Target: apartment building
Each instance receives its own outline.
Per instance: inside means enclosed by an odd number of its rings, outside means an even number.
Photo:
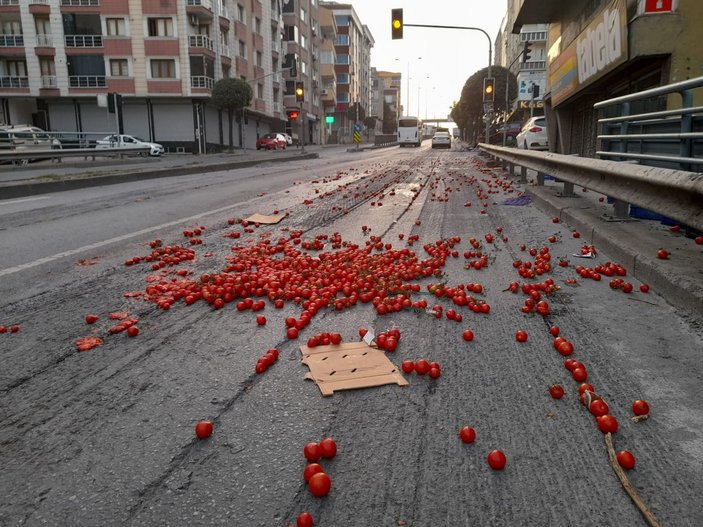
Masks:
[[[381,133],[395,133],[397,120],[401,113],[401,107],[400,103],[401,97],[401,85],[402,75],[398,72],[379,71],[372,67],[372,98],[370,115],[376,117],[377,121],[376,129]],[[384,128],[384,121],[387,123]]]
[[[372,105],[372,98],[370,53],[375,41],[368,27],[361,22],[352,4],[347,4],[332,2],[320,2],[320,9],[326,9],[331,11],[336,27],[336,34],[334,50],[335,56],[334,68],[336,80],[336,102],[331,130],[330,142],[350,142],[353,131],[354,119],[350,119],[347,113],[350,106],[358,102],[368,116]]]
[[[289,87],[282,71],[285,54],[284,41],[284,8],[280,0],[0,0],[0,121],[8,124],[31,123],[48,130],[111,133],[117,130],[162,143],[170,151],[210,152],[218,150],[229,143],[227,117],[208,100],[213,86],[219,78],[244,78],[252,85],[253,99],[241,118],[241,129],[235,125],[233,144],[253,148],[257,135],[273,130],[283,130],[288,119],[283,98]],[[108,113],[108,94],[121,94],[121,105],[115,113]],[[307,75],[314,79],[312,67]],[[302,0],[313,5],[317,0]]]

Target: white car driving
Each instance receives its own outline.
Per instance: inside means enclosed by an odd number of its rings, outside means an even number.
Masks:
[[[152,156],[159,156],[165,151],[161,144],[145,141],[137,137],[123,134],[119,135],[115,134],[106,137],[100,140],[96,141],[96,149],[123,148],[149,148],[149,151],[140,152],[139,155],[145,156],[148,154]]]

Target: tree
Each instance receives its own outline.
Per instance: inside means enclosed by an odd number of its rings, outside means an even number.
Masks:
[[[239,122],[239,146],[242,147],[242,121],[241,116],[245,107],[249,105],[253,96],[253,92],[251,86],[243,79],[229,79],[218,80],[213,87],[211,97],[212,101],[215,106],[228,112],[229,130],[229,145],[230,151],[233,147],[232,130],[233,116],[236,112],[240,117]]]
[[[368,140],[369,134],[369,130],[374,129],[375,129],[377,118],[372,116],[367,116],[363,121],[363,123],[366,128],[366,136]]]
[[[384,102],[383,109],[383,117],[382,134],[392,134],[396,132],[397,122],[397,117],[396,113],[392,110],[390,105],[386,102]]]
[[[350,121],[356,122],[357,118],[357,107],[358,109],[358,121],[363,122],[366,116],[364,107],[358,102],[357,103],[350,104],[347,111],[347,116]]]
[[[459,102],[454,105],[450,114],[452,119],[462,131],[466,138],[476,139],[478,135],[485,132],[483,97],[483,79],[488,75],[488,68],[483,68],[468,78],[464,85]],[[517,78],[505,68],[500,66],[492,66],[491,76],[495,78],[494,116],[510,111],[510,107],[506,108],[505,94],[506,86],[506,73],[508,78],[508,95],[509,103],[517,97]]]

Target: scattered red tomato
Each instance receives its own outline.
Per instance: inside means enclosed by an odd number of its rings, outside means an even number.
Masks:
[[[211,421],[207,420],[201,420],[196,424],[195,429],[196,436],[200,439],[205,439],[211,436],[213,429],[213,425]]]
[[[328,475],[323,472],[313,474],[308,483],[310,492],[316,497],[323,497],[328,495],[331,488],[331,481]]]
[[[657,252],[657,258],[662,259],[668,259],[669,255],[668,251],[664,249],[659,249]]]
[[[436,367],[431,367],[429,371],[429,375],[432,379],[436,379],[440,377],[441,375],[441,369]]]
[[[421,359],[415,362],[415,371],[416,371],[418,375],[424,375],[428,373],[430,369],[430,365],[428,361],[425,359]]]
[[[594,392],[594,388],[591,384],[587,383],[583,383],[581,384],[580,384],[578,389],[579,395],[582,395],[585,391],[589,391]]]
[[[415,365],[413,361],[407,360],[402,362],[401,367],[403,371],[407,374],[409,374],[413,372],[415,368]]]
[[[2,325],[0,325],[0,334],[2,334],[6,333],[7,329],[6,326]]]
[[[462,336],[465,341],[471,341],[474,339],[474,335],[473,331],[467,329],[463,332]]]
[[[324,472],[323,468],[320,464],[316,463],[310,463],[306,465],[304,470],[303,475],[305,482],[307,483],[313,475],[317,473]]]
[[[550,386],[549,391],[552,398],[557,399],[561,399],[564,395],[564,389],[561,385],[557,384],[554,384]]]
[[[557,326],[551,326],[549,330],[549,332],[552,336],[556,337],[559,336],[560,332],[560,328]]]
[[[20,328],[20,326],[18,325],[11,325],[10,328],[9,327],[11,333],[15,333],[19,332]]]
[[[557,347],[557,350],[559,354],[563,356],[567,356],[572,354],[574,349],[573,345],[570,341],[564,340],[564,341],[559,343]]]
[[[459,435],[462,442],[467,443],[471,443],[475,441],[476,436],[476,432],[471,426],[465,426],[460,429],[460,433]]]
[[[641,284],[639,287],[640,291],[643,293],[648,293],[650,289],[650,286],[647,284]]]
[[[319,443],[320,451],[322,458],[329,459],[334,458],[337,452],[337,447],[336,443],[333,439],[328,437],[324,439]]]
[[[520,330],[516,332],[516,339],[517,341],[522,343],[526,342],[528,338],[528,334],[524,330]]]
[[[139,334],[139,330],[138,327],[134,326],[131,326],[127,328],[127,333],[129,337],[135,337]]]
[[[630,451],[626,450],[622,450],[617,453],[616,456],[618,462],[621,467],[626,470],[632,470],[635,466],[635,457]]]
[[[315,442],[310,442],[305,445],[304,450],[304,455],[307,460],[312,463],[316,462],[320,459],[321,455],[321,450],[319,444]]]
[[[604,433],[616,433],[618,428],[618,421],[614,416],[610,415],[604,415],[596,417],[597,424],[599,429]]]
[[[266,317],[262,315],[258,315],[256,318],[256,323],[261,326],[266,325],[267,321]]]
[[[584,382],[587,378],[587,373],[585,369],[586,368],[582,368],[578,367],[580,368],[575,368],[572,372],[572,377],[575,381],[580,382]]]
[[[92,324],[96,322],[99,318],[99,316],[97,315],[91,314],[87,314],[85,318],[87,324]]]
[[[294,327],[290,327],[287,331],[287,338],[291,340],[294,339],[298,338],[298,333],[299,335],[298,329]]]
[[[699,245],[703,245],[703,236],[697,236],[695,239],[695,243]]]
[[[601,399],[594,399],[590,404],[588,408],[591,414],[597,417],[600,416],[607,415],[609,412],[609,407],[607,403]]]
[[[578,231],[574,231],[572,234],[573,238],[580,238],[580,233]]]
[[[506,457],[504,453],[500,450],[495,450],[491,451],[487,457],[487,461],[491,468],[495,470],[501,470],[505,467],[506,463]]]
[[[635,400],[632,405],[632,409],[633,413],[637,416],[644,415],[648,415],[650,410],[648,403],[644,400]]]
[[[338,345],[342,342],[342,337],[340,333],[333,333],[331,334],[330,335],[330,340],[331,344]]]
[[[314,523],[313,518],[311,514],[307,512],[303,512],[298,515],[296,522],[297,527],[313,527]]]

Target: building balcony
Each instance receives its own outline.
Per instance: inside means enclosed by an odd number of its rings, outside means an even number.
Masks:
[[[57,89],[57,77],[54,75],[41,75],[41,88],[46,89]]]
[[[61,6],[76,6],[85,7],[100,6],[100,0],[61,0]]]
[[[52,35],[48,34],[36,34],[36,47],[53,47],[53,39]]]
[[[27,76],[0,76],[0,88],[29,88],[29,80]]]
[[[77,48],[95,48],[103,46],[103,39],[102,35],[65,35],[65,43],[66,47]]]
[[[106,75],[70,75],[69,78],[69,88],[102,88],[106,87]]]
[[[203,89],[212,90],[214,83],[214,79],[210,77],[204,76],[191,76],[191,88],[196,89]]]
[[[526,62],[520,62],[520,71],[535,71],[546,70],[546,61],[530,61]]]
[[[0,35],[0,47],[24,47],[24,39],[23,35]]]
[[[281,46],[279,42],[273,41],[271,41],[271,51],[274,53],[279,54],[281,50]]]
[[[19,0],[0,0],[0,6],[10,6],[19,5]]]
[[[211,38],[205,35],[189,35],[189,47],[195,47],[207,49],[214,51],[214,46],[213,42]]]
[[[209,20],[212,20],[214,14],[212,8],[212,0],[185,0],[186,8],[186,12],[190,15]]]

